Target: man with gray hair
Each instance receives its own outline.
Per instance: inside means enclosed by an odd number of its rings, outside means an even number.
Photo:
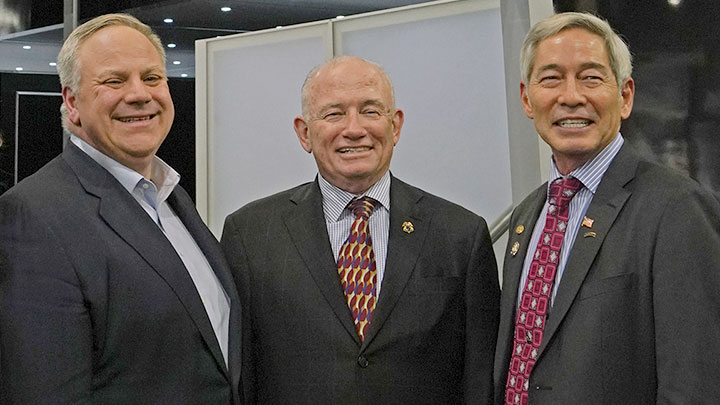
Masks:
[[[0,267],[0,403],[188,403],[231,404],[240,402],[240,301],[218,242],[201,221],[188,194],[178,184],[180,175],[155,155],[173,123],[174,109],[167,83],[163,44],[150,28],[130,15],[111,14],[95,18],[76,28],[65,42],[57,59],[63,98],[63,127],[72,134],[62,154],[0,197],[0,257],[6,258]]]
[[[508,246],[505,256],[499,333],[495,359],[495,402],[508,404],[631,403],[712,403],[720,398],[718,363],[720,356],[720,293],[720,203],[692,180],[661,166],[640,159],[619,133],[621,121],[630,115],[635,91],[629,48],[605,21],[587,13],[564,13],[549,17],[530,28],[521,52],[522,79],[520,93],[525,114],[534,121],[537,132],[553,151],[548,182],[529,195],[515,210],[511,219]]]
[[[258,403],[310,404],[488,403],[492,398],[492,364],[497,323],[498,290],[496,264],[485,220],[458,206],[398,180],[388,171],[394,148],[399,139],[404,113],[396,108],[390,79],[377,64],[345,55],[320,66],[309,74],[302,91],[303,113],[293,121],[302,149],[313,154],[319,174],[314,181],[251,203],[230,215],[225,222],[222,244],[236,278],[251,329],[249,350],[253,363],[243,362],[257,378],[251,388]]]

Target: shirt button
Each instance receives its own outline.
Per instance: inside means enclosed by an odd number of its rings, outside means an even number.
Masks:
[[[145,183],[141,186],[145,189],[148,189],[149,185],[146,183]]]
[[[362,356],[360,356],[357,360],[358,365],[363,368],[364,368],[368,367],[369,363],[369,362],[366,357]]]

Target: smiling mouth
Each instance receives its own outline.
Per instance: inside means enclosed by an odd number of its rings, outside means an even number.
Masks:
[[[338,150],[338,152],[343,153],[354,153],[359,152],[368,151],[372,149],[372,147],[366,146],[362,147],[352,147],[342,148]]]
[[[591,120],[583,119],[564,119],[556,122],[555,124],[563,128],[581,128],[589,126],[592,122]]]
[[[141,117],[134,117],[118,118],[119,121],[126,123],[133,122],[150,120],[156,116],[156,114],[152,114],[147,116]]]

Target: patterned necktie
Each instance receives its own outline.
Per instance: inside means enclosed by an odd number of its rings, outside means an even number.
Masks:
[[[557,178],[550,186],[547,215],[543,230],[532,260],[517,312],[513,350],[511,357],[506,386],[505,404],[528,404],[528,381],[537,357],[538,349],[542,342],[546,316],[555,280],[555,276],[569,215],[569,205],[572,198],[583,185],[575,178]]]
[[[376,301],[376,288],[377,276],[375,258],[372,246],[372,242],[369,232],[369,218],[377,202],[368,196],[353,200],[349,203],[348,208],[353,212],[355,219],[351,227],[349,236],[341,248],[338,256],[337,267],[343,290],[346,296],[348,305],[352,312],[356,328],[361,341],[364,340],[365,334],[371,320]]]

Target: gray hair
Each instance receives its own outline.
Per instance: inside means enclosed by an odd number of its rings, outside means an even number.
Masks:
[[[535,24],[530,30],[525,38],[520,55],[520,60],[522,79],[524,83],[528,84],[533,70],[537,47],[541,41],[557,34],[566,29],[579,28],[600,36],[604,41],[612,71],[619,87],[632,75],[632,56],[627,45],[611,27],[608,22],[589,13],[567,12],[553,15]]]
[[[57,62],[57,68],[61,86],[66,87],[77,94],[79,90],[81,66],[78,57],[78,52],[83,43],[93,34],[104,28],[112,26],[125,26],[134,29],[142,34],[148,39],[158,52],[165,67],[166,57],[161,40],[152,30],[149,26],[129,14],[106,14],[94,18],[75,28],[65,41],[58,55]],[[67,108],[63,102],[60,109],[63,128],[68,132],[67,121]]]
[[[309,118],[310,89],[314,81],[317,77],[321,70],[338,64],[344,62],[352,60],[361,61],[372,66],[377,70],[381,77],[389,86],[391,98],[391,105],[389,106],[393,111],[395,108],[395,97],[393,85],[389,77],[381,65],[375,62],[359,57],[347,55],[335,57],[328,61],[322,64],[317,66],[310,71],[306,77],[301,89],[301,95],[302,113],[305,118]]]

